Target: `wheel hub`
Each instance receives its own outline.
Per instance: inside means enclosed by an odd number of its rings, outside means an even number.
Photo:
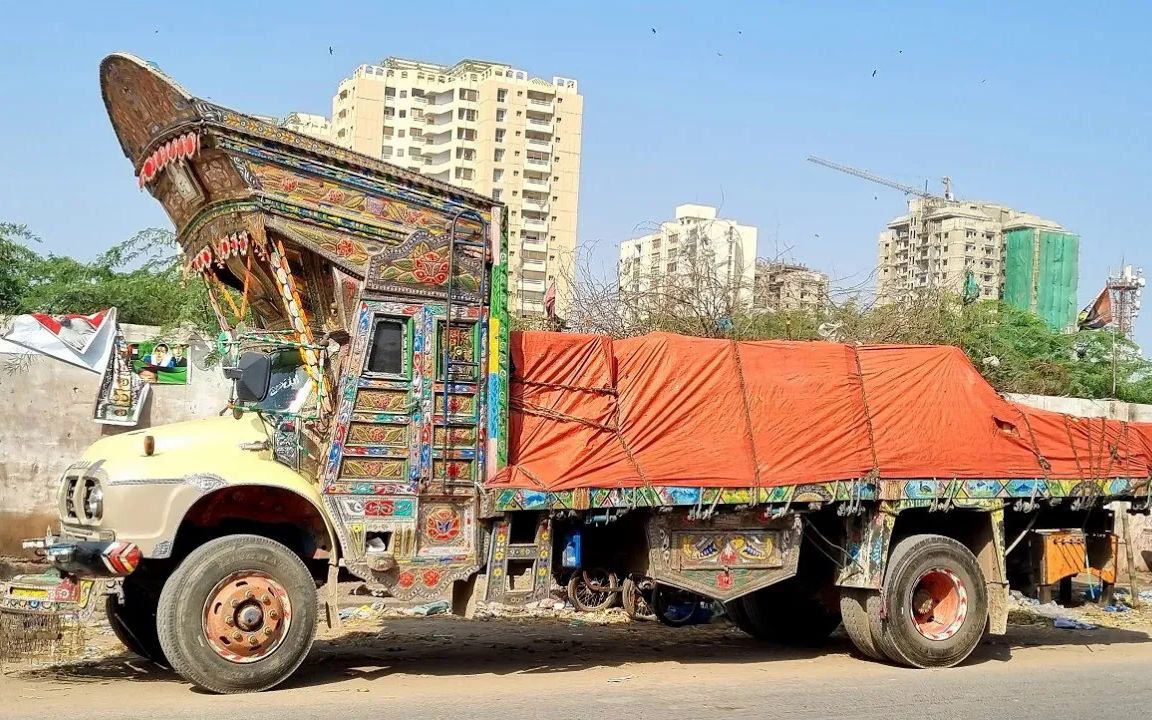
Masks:
[[[964,582],[957,575],[946,569],[933,567],[922,574],[912,589],[909,605],[913,623],[922,636],[930,640],[942,641],[953,637],[963,625],[967,615],[968,596]]]
[[[246,631],[252,631],[260,629],[263,625],[264,621],[264,615],[263,611],[259,605],[254,603],[242,606],[236,613],[235,621],[237,626]]]
[[[236,663],[249,663],[265,658],[278,648],[286,634],[291,622],[291,606],[286,590],[268,574],[256,571],[245,571],[227,576],[209,593],[205,606],[203,621],[204,637],[208,644],[219,656]]]

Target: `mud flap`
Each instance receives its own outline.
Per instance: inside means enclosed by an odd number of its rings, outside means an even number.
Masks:
[[[342,632],[342,622],[339,611],[338,597],[338,588],[339,566],[334,562],[329,565],[326,585],[323,593],[326,625],[332,632]]]
[[[802,521],[798,514],[776,519],[766,516],[764,511],[749,510],[741,513],[721,515],[708,520],[691,520],[684,514],[657,515],[648,521],[649,561],[648,575],[658,582],[720,601],[728,601],[794,576],[797,568],[801,543]]]

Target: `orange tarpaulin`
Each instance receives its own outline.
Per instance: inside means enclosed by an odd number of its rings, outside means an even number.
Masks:
[[[598,336],[536,332],[514,333],[509,464],[490,485],[552,490],[629,487],[645,485],[761,487],[873,477],[884,479],[951,478],[1053,478],[1148,477],[1152,444],[1152,425],[1079,418],[1016,405],[1001,398],[957,348],[938,346],[852,346],[821,342],[736,342],[659,334],[617,341]]]

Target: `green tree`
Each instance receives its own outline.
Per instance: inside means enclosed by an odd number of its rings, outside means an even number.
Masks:
[[[49,255],[41,257],[8,237],[34,238],[24,227],[0,226],[0,256],[7,252],[17,260],[10,265],[5,263],[6,274],[0,274],[0,304],[0,312],[11,313],[44,312],[56,314],[69,313],[89,313],[116,306],[120,322],[161,326],[167,328],[190,325],[214,335],[217,329],[202,283],[195,279],[184,281],[174,236],[171,231],[155,228],[143,230],[89,262],[65,256]]]
[[[32,264],[39,259],[36,253],[27,247],[27,243],[40,242],[38,238],[28,230],[26,226],[0,222],[0,314],[11,314],[20,312],[21,302],[28,291],[29,269]]]

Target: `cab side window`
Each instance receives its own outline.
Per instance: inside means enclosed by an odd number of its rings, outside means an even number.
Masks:
[[[377,318],[374,323],[365,369],[366,373],[397,376],[407,375],[407,356],[408,335],[406,322],[395,318]]]

